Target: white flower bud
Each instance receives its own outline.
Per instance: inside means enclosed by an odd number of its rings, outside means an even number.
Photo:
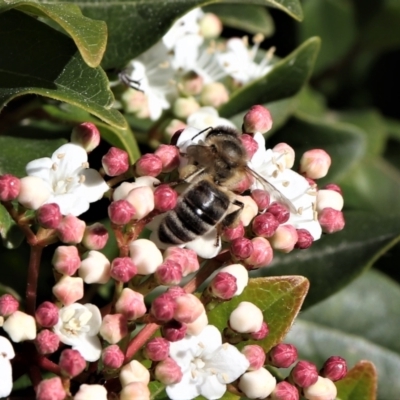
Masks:
[[[239,381],[239,387],[241,391],[245,394],[247,398],[252,399],[260,398],[263,399],[269,396],[275,388],[276,384],[276,378],[271,375],[271,373],[264,368],[260,368],[260,369],[243,374]]]
[[[237,296],[241,294],[246,286],[247,286],[249,278],[247,269],[242,265],[240,264],[233,264],[223,268],[218,272],[226,272],[232,275],[236,278],[237,292],[236,290],[235,296]]]
[[[7,318],[3,325],[3,329],[7,332],[13,342],[19,342],[27,340],[32,340],[36,338],[36,324],[35,319],[31,316],[25,313],[20,311],[16,311]]]
[[[280,160],[283,159],[285,168],[292,168],[294,164],[295,158],[295,152],[293,148],[287,144],[285,143],[279,143],[272,149],[274,153],[281,153],[282,159],[280,156],[278,161],[282,161]]]
[[[208,318],[206,312],[204,311],[196,320],[191,323],[186,324],[186,329],[187,327],[186,334],[194,336],[198,336],[208,324]]]
[[[320,212],[325,208],[333,208],[334,210],[341,211],[343,207],[344,203],[343,196],[342,198],[341,194],[336,191],[331,190],[327,190],[323,189],[325,190],[319,190],[317,193],[317,203],[316,208],[318,212]]]
[[[135,382],[139,382],[147,385],[150,381],[150,375],[149,370],[145,367],[137,360],[133,360],[122,368],[120,372],[119,377],[122,387],[124,387],[131,383]]]
[[[240,220],[243,224],[244,226],[248,226],[255,216],[257,215],[258,211],[258,207],[255,201],[249,196],[242,196],[236,195],[236,199],[244,204],[244,207],[240,214]]]
[[[110,278],[110,263],[108,259],[103,254],[95,250],[91,250],[88,254],[86,258],[82,261],[78,270],[78,274],[87,284],[98,283],[103,284],[108,282]]]
[[[137,187],[131,190],[125,199],[127,201],[135,208],[136,212],[134,216],[134,219],[138,220],[144,217],[154,210],[154,197],[153,190],[148,186],[140,186],[142,187]]]
[[[81,384],[79,390],[72,399],[76,400],[107,400],[107,391],[104,386],[95,384],[91,385],[85,384]]]
[[[79,300],[83,297],[84,291],[84,286],[82,278],[78,277],[72,277],[65,275],[59,281],[55,286],[54,284],[52,291],[54,295],[63,305],[67,306],[72,304]]]
[[[229,324],[232,329],[237,332],[242,333],[250,333],[259,331],[261,329],[263,321],[263,315],[260,309],[251,302],[241,302],[231,314],[229,320]]]
[[[142,275],[146,275],[154,273],[157,268],[163,261],[162,253],[153,242],[147,239],[137,239],[139,240],[132,241],[129,245],[130,256],[133,262],[137,267],[138,274]]]
[[[20,204],[29,209],[36,210],[46,202],[50,197],[51,193],[48,185],[45,181],[38,177],[32,176],[27,176],[20,179],[20,191],[17,199]]]
[[[132,189],[135,187],[133,183],[127,182],[123,182],[114,190],[113,195],[113,200],[116,201],[120,200],[124,200]]]
[[[308,400],[331,400],[336,399],[337,394],[337,390],[335,385],[330,379],[319,376],[317,382],[310,386],[304,389],[304,397]]]
[[[119,400],[150,400],[150,391],[147,385],[140,382],[133,382],[123,388],[120,394]]]

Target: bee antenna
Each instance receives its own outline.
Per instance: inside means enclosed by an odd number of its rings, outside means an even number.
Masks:
[[[140,88],[140,84],[141,86],[140,80],[134,80],[129,77],[126,69],[124,69],[118,73],[118,77],[120,80],[122,82],[127,86],[140,92],[144,93],[145,92],[141,89]]]
[[[209,127],[207,128],[206,128],[197,133],[192,139],[192,140],[196,138],[196,137],[209,130],[212,130],[213,128],[214,127]]]

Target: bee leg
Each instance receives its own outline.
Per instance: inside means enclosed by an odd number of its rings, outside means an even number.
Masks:
[[[220,224],[223,228],[228,227],[233,224],[235,223],[244,207],[244,203],[241,202],[237,200],[235,200],[231,203],[239,207],[238,209],[226,215],[223,219]]]

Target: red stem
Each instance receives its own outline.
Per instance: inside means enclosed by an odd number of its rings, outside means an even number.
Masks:
[[[43,248],[42,246],[34,245],[31,248],[29,264],[27,285],[26,290],[26,307],[27,313],[33,316],[35,312],[36,306],[36,300],[38,279],[40,266],[41,256]]]
[[[145,326],[135,337],[129,344],[126,351],[125,358],[125,363],[128,363],[138,350],[142,349],[141,348],[157,330],[159,327],[159,325],[155,323],[150,323]]]

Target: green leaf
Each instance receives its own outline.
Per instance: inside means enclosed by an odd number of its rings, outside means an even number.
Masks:
[[[109,88],[107,76],[100,67],[94,68],[88,67],[76,49],[74,42],[66,36],[43,23],[18,11],[11,10],[0,14],[0,79],[0,108],[16,97],[26,94],[37,94],[73,104],[95,115],[102,120],[116,127],[126,128],[126,121],[118,111],[112,108],[114,98]]]
[[[237,307],[240,302],[245,301],[251,302],[260,308],[268,325],[270,330],[268,335],[262,341],[254,341],[250,340],[244,343],[239,344],[239,348],[249,344],[256,344],[262,347],[266,352],[281,341],[286,335],[299,311],[308,290],[309,284],[306,278],[299,276],[289,276],[285,277],[276,277],[251,279],[244,292],[240,295],[227,302],[222,303],[208,314],[209,323],[216,326],[222,331],[226,326],[231,312]]]
[[[3,246],[8,249],[13,249],[19,247],[19,246],[24,238],[24,236],[21,231],[17,225],[11,217],[4,206],[0,203],[0,238],[1,236]]]
[[[272,68],[265,76],[254,81],[238,90],[233,93],[228,102],[221,106],[219,110],[220,115],[224,117],[229,117],[243,111],[248,110],[253,104],[263,104],[292,96],[299,91],[308,79],[311,73],[320,44],[319,38],[311,38],[300,46],[285,58],[274,64]]]
[[[341,289],[367,269],[382,255],[390,248],[400,240],[400,214],[388,214],[381,216],[371,213],[353,211],[345,213],[346,226],[344,230],[331,235],[326,235],[317,241],[307,250],[295,250],[288,254],[275,253],[273,263],[266,268],[258,270],[253,276],[276,276],[298,274],[307,278],[310,282],[310,290],[304,302],[303,309],[319,302]]]
[[[261,33],[266,37],[271,36],[274,32],[274,22],[268,11],[265,7],[246,4],[213,4],[202,9],[206,12],[210,12],[216,14],[221,20],[224,26],[231,27],[235,29],[240,29],[253,34]]]
[[[326,100],[322,94],[313,89],[307,85],[301,90],[297,96],[298,100],[298,106],[297,110],[302,113],[312,116],[317,117],[324,117],[326,112]]]
[[[75,0],[86,16],[107,22],[108,31],[108,45],[102,63],[105,69],[112,68],[123,68],[127,62],[142,53],[158,41],[172,25],[174,21],[194,8],[214,3],[243,3],[239,0],[182,0],[178,2],[161,0],[144,1],[140,0],[129,0],[122,2],[110,0],[104,0],[100,2],[94,2],[90,0]],[[280,9],[297,20],[302,20],[302,12],[299,0],[249,0],[245,3],[249,5],[269,6]]]
[[[39,3],[35,1],[19,0],[9,0],[0,2],[0,13],[14,8],[25,12],[54,20],[58,24],[71,36],[79,50],[84,60],[90,67],[98,67],[106,48],[107,36],[107,27],[104,21],[96,21],[83,16],[78,6],[74,4],[66,3],[59,4]]]

